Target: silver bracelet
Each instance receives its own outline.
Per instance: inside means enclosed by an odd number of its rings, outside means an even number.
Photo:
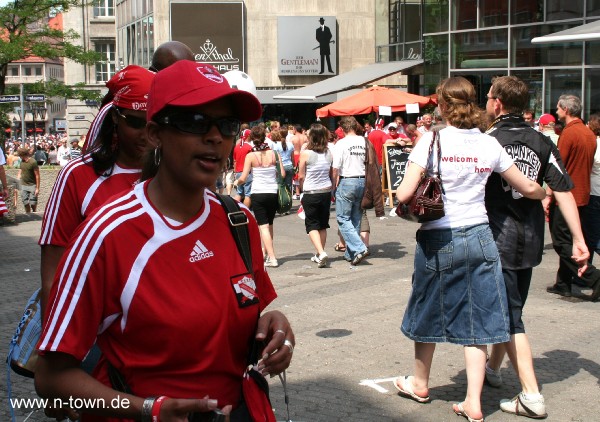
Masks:
[[[155,400],[156,402],[156,397],[149,397],[144,400],[144,401],[142,405],[141,414],[141,422],[152,422],[152,410]]]

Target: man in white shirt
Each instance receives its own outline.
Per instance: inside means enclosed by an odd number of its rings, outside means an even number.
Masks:
[[[336,216],[340,232],[346,244],[345,259],[355,265],[361,262],[368,254],[368,249],[359,235],[362,215],[361,201],[363,196],[365,185],[365,154],[366,140],[355,133],[359,125],[354,117],[348,116],[341,119],[340,124],[345,136],[337,142],[333,151],[334,157],[332,165],[333,171],[333,179],[336,183]]]
[[[61,167],[63,167],[69,162],[71,158],[70,149],[67,144],[66,140],[58,140],[57,143],[58,147],[57,154],[58,158],[58,162]]]

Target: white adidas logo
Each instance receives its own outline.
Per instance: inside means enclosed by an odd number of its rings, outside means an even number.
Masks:
[[[198,240],[197,240],[193,249],[190,255],[189,261],[193,263],[210,257],[214,256],[214,252],[207,250],[207,248]]]

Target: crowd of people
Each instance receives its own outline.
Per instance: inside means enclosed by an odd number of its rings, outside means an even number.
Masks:
[[[134,65],[124,68],[107,83],[110,94],[85,148],[83,138],[66,148],[64,138],[9,143],[8,158],[0,157],[0,177],[6,197],[4,165],[14,166],[17,155],[25,209],[36,212],[40,165],[63,165],[44,211],[40,240],[44,325],[35,382],[40,397],[128,398],[130,408],[88,409],[81,415],[77,409],[47,409],[48,415],[84,420],[175,420],[220,409],[235,421],[272,420],[242,393],[249,362],[263,375],[280,373],[290,365],[295,343],[293,331],[283,312],[264,310],[277,295],[265,267],[279,267],[275,241],[279,177],[300,202],[312,261],[320,269],[330,266],[327,242],[332,207],[338,227],[334,249],[354,266],[368,258],[371,239],[366,208],[374,208],[376,217],[385,217],[381,181],[384,145],[398,146],[411,155],[395,197],[397,206],[411,200],[423,175],[438,169],[443,187],[444,217],[421,224],[418,230],[411,292],[400,330],[414,342],[415,359],[412,375],[400,376],[393,381],[400,395],[420,403],[430,402],[429,381],[436,344],[445,342],[463,345],[467,380],[465,400],[452,406],[455,413],[473,422],[484,421],[480,398],[485,381],[494,388],[503,384],[500,368],[507,353],[522,385],[520,393],[499,403],[501,411],[540,419],[548,415],[535,375],[531,349],[522,318],[534,267],[541,263],[545,222],[549,222],[553,245],[561,260],[556,279],[547,292],[569,297],[574,282],[592,288],[591,300],[600,299],[600,270],[592,266],[590,253],[600,251],[600,148],[600,114],[592,115],[587,126],[581,119],[581,100],[569,94],[558,99],[556,115],[565,125],[559,138],[553,136],[556,120],[551,113],[527,122],[528,86],[513,75],[493,79],[484,109],[477,105],[474,85],[462,77],[447,78],[437,86],[438,108],[411,125],[398,116],[387,124],[382,118],[361,123],[353,116],[342,117],[335,131],[315,122],[307,130],[299,125],[282,126],[278,121],[248,125],[260,119],[263,107],[252,94],[232,88],[213,66],[196,63],[185,45],[175,42],[158,47],[151,71]],[[230,212],[219,192],[237,199],[239,212]],[[261,348],[255,361],[248,359],[257,342]],[[235,226],[243,226],[246,234],[238,240]],[[446,157],[460,157],[460,167]],[[69,148],[68,160],[59,150]]]

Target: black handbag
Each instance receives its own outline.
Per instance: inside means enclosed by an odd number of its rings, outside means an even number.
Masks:
[[[443,188],[440,169],[441,157],[441,149],[439,141],[439,131],[434,131],[433,137],[429,148],[429,152],[427,164],[426,173],[421,179],[413,196],[407,204],[399,204],[396,209],[396,214],[403,219],[415,222],[422,223],[439,219],[445,216],[443,198]],[[437,172],[433,172],[433,153],[434,145],[437,145]],[[431,165],[433,175],[427,175],[427,174]]]

